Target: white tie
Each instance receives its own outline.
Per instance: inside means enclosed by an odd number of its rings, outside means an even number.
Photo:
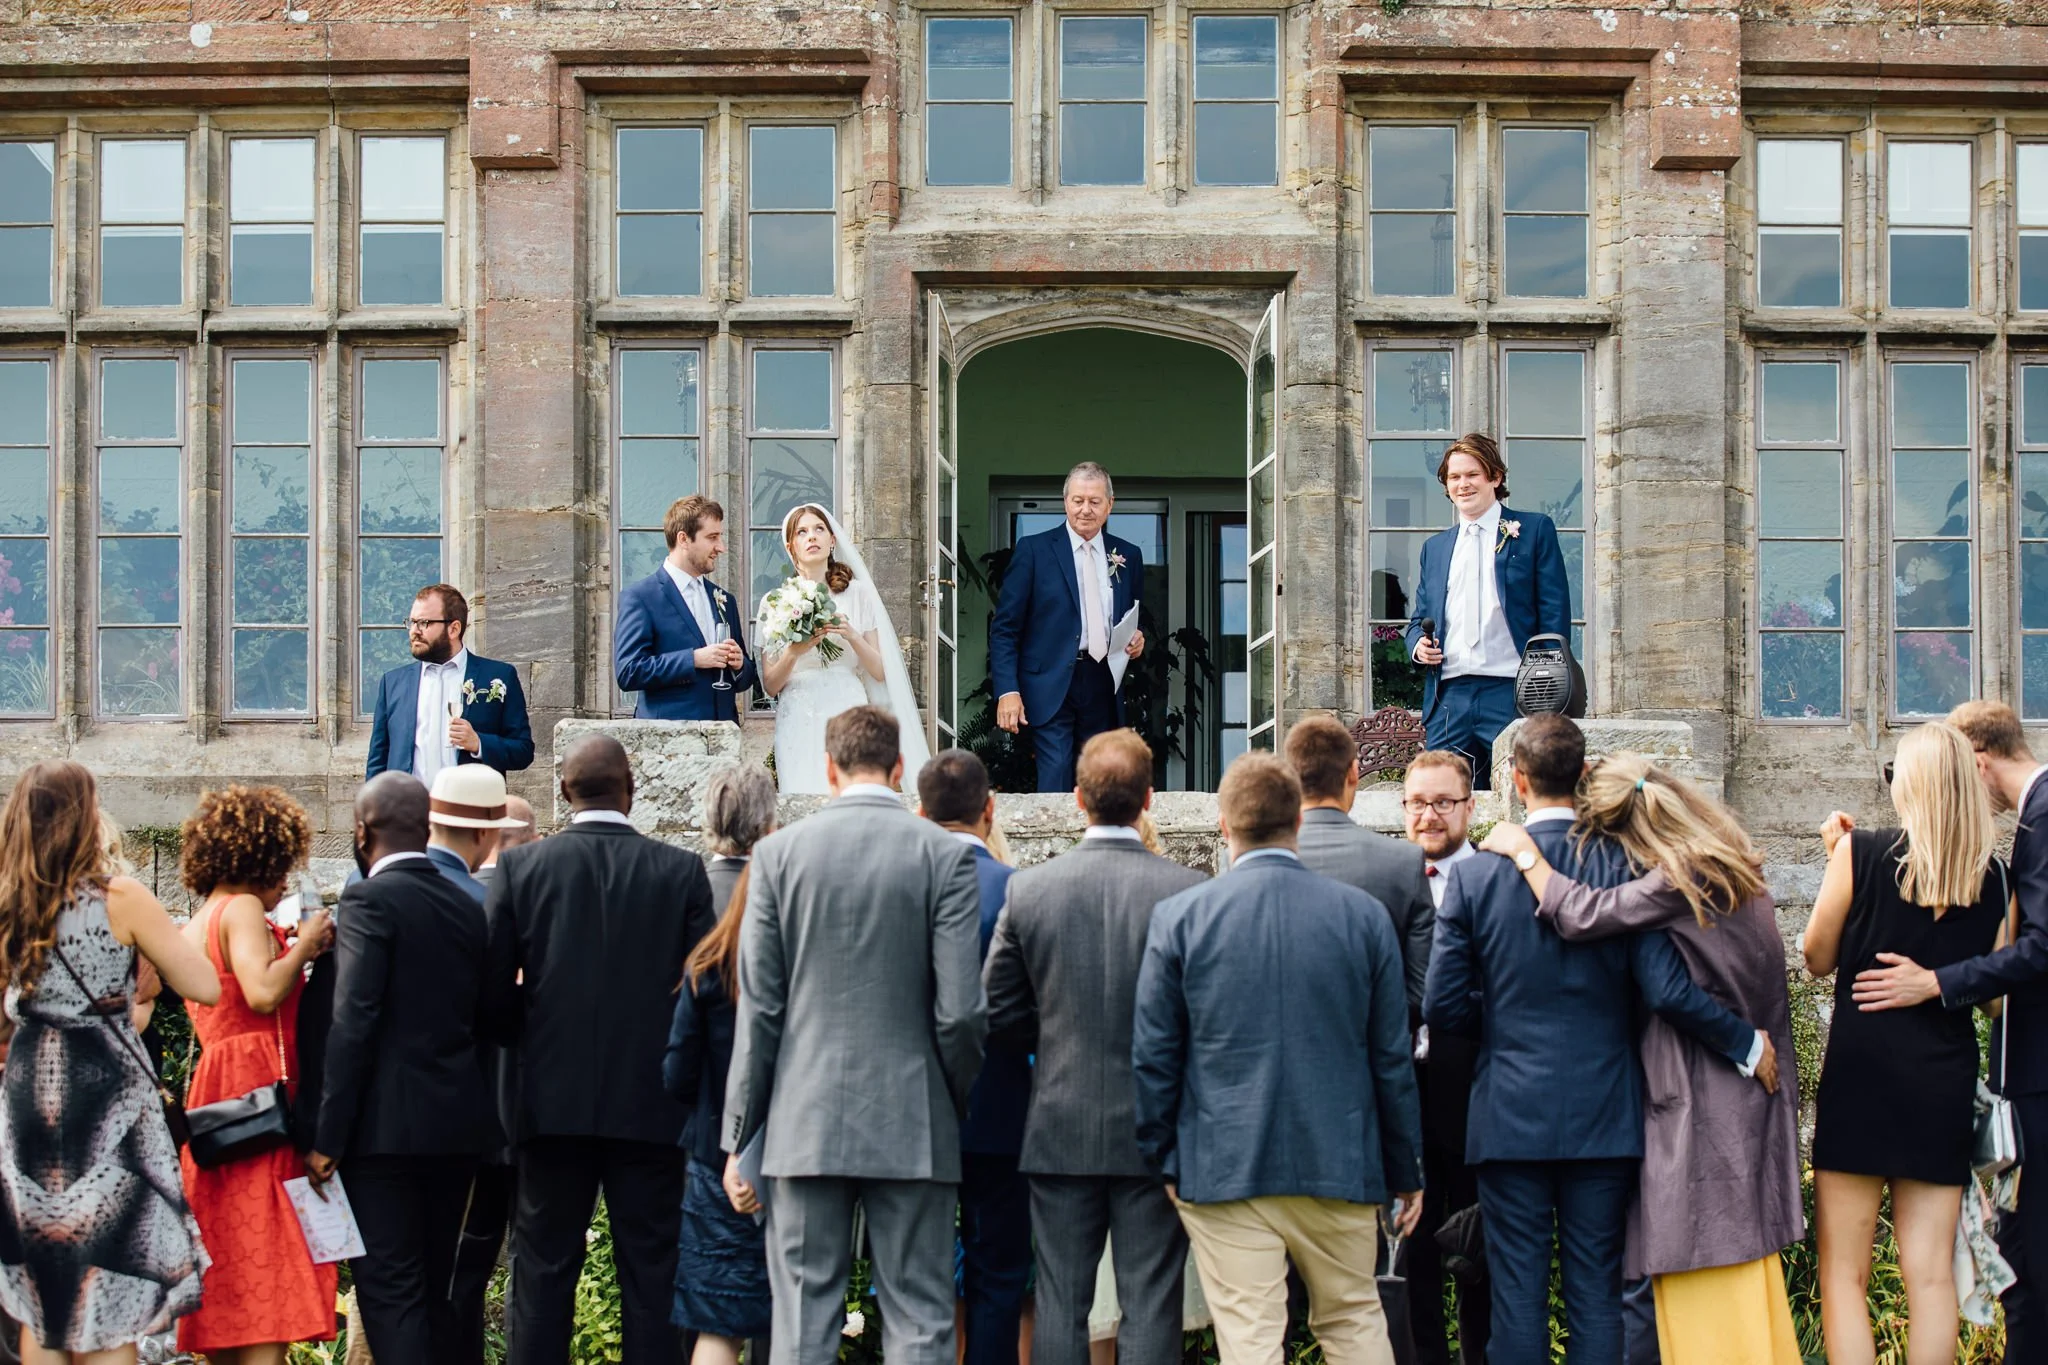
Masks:
[[[1462,533],[1468,538],[1470,573],[1467,592],[1458,606],[1461,624],[1461,637],[1467,648],[1476,655],[1481,647],[1483,600],[1485,589],[1482,534],[1483,526],[1476,522],[1467,522]]]
[[[691,590],[690,606],[704,639],[709,643],[713,632],[713,620],[708,603],[708,597],[702,580],[692,576],[690,580]]]
[[[431,716],[428,729],[431,742],[419,756],[422,781],[430,788],[444,764],[443,756],[446,739],[448,697],[444,680],[450,671],[445,664],[426,668],[425,683],[431,686]]]
[[[1095,557],[1098,552],[1096,540],[1083,541],[1079,548],[1081,559],[1079,574],[1087,651],[1092,659],[1099,662],[1105,659],[1107,654],[1107,629],[1095,566]]]

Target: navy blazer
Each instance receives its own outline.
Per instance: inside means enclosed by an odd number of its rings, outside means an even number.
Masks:
[[[998,698],[1013,692],[1021,695],[1028,724],[1049,722],[1066,700],[1082,630],[1077,565],[1065,522],[1058,527],[1019,540],[1004,575],[998,604],[990,626],[989,660],[993,689]],[[1105,626],[1111,631],[1131,607],[1142,602],[1143,560],[1137,545],[1102,531],[1105,550],[1124,559],[1120,567],[1111,559],[1112,610]],[[1119,723],[1122,717],[1120,691],[1117,700]]]
[[[2009,1025],[2012,1036],[2010,1056],[2005,1058],[2005,1089],[2010,1096],[2048,1093],[2048,778],[2042,779],[2026,794],[2014,838],[2010,867],[2021,916],[2015,941],[2001,950],[1935,969],[1942,1001],[1950,1009],[1967,1009],[2004,994],[2008,1002],[1994,1028],[1995,1039],[2002,1040]],[[2000,1057],[1994,1049],[1990,1071],[1992,1085],[1997,1085]]]
[[[719,972],[713,969],[680,990],[662,1063],[663,1082],[668,1094],[689,1108],[679,1144],[694,1160],[718,1174],[724,1170],[725,1154],[720,1145],[724,1098],[735,1039],[737,1005]]]
[[[615,676],[620,690],[640,693],[635,714],[641,718],[680,720],[738,720],[738,695],[757,686],[754,660],[747,654],[740,669],[727,671],[730,690],[716,689],[717,670],[698,671],[693,653],[708,643],[668,570],[659,565],[652,574],[628,587],[620,594],[614,637]],[[746,655],[744,619],[734,596],[712,583],[712,608]]]
[[[1496,535],[1495,578],[1501,609],[1518,655],[1533,635],[1552,633],[1570,638],[1571,614],[1569,579],[1555,525],[1547,515],[1513,511],[1502,504],[1500,521],[1519,523],[1520,535]],[[1456,524],[1430,537],[1422,547],[1417,589],[1405,638],[1410,658],[1423,637],[1422,622],[1427,619],[1437,622],[1436,638],[1440,643],[1450,626],[1450,610],[1447,604],[1448,576],[1460,527]],[[1426,669],[1423,712],[1426,721],[1436,704],[1441,666]]]
[[[1020,1155],[1031,1086],[1031,1070],[1028,1055],[1013,1049],[988,1049],[982,1069],[970,1093],[966,1116],[961,1123],[961,1148],[963,1152]],[[998,919],[1006,901],[1008,883],[1015,870],[994,857],[985,847],[975,846],[973,850],[980,900],[980,960],[985,966]]]
[[[1373,1205],[1423,1187],[1420,1121],[1401,948],[1384,908],[1364,892],[1313,873],[1292,856],[1264,855],[1240,860],[1227,874],[1161,901],[1152,915],[1136,995],[1133,1047],[1137,1140],[1146,1158],[1193,1204],[1295,1195]]]
[[[505,774],[530,768],[535,752],[523,690],[514,666],[469,653],[464,680],[475,688],[475,699],[464,702],[463,717],[475,730],[481,745],[478,756],[458,751],[457,763],[483,763]],[[366,764],[365,781],[387,770],[410,773],[413,769],[421,663],[415,660],[383,674],[373,710],[373,728]],[[487,692],[500,680],[505,686],[503,701],[488,700]]]
[[[1692,980],[1664,930],[1570,944],[1536,916],[1537,901],[1520,872],[1504,857],[1483,854],[1452,866],[1439,912],[1423,1012],[1430,1031],[1480,1038],[1480,1049],[1471,1092],[1466,1144],[1467,1163],[1640,1158],[1644,1151],[1643,1089],[1635,1011],[1637,991],[1650,1008],[1734,1064],[1746,1062],[1756,1031],[1709,998]],[[1588,842],[1582,856],[1566,822],[1543,822],[1529,832],[1553,867],[1575,880],[1600,888],[1623,884],[1633,875],[1619,848],[1604,838]]]

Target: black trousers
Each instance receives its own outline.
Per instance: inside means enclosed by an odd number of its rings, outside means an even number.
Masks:
[[[1029,1181],[1018,1169],[1017,1154],[963,1152],[958,1214],[962,1259],[961,1289],[966,1311],[965,1365],[1016,1365],[1022,1312],[1032,1261],[1032,1247]]]
[[[2048,1360],[2048,1094],[2012,1095],[2024,1157],[2043,1168],[2043,1178],[2036,1182],[2021,1178],[2017,1210],[2000,1216],[1996,1239],[2002,1253],[2018,1278],[2002,1297],[2007,1332],[2006,1361],[2011,1365]]]
[[[1399,1271],[1408,1282],[1410,1323],[1419,1365],[1451,1365],[1443,1298],[1443,1255],[1435,1235],[1449,1216],[1477,1203],[1477,1182],[1464,1160],[1464,1137],[1477,1045],[1455,1036],[1438,1037],[1432,1032],[1430,1057],[1416,1068],[1424,1123],[1424,1207],[1415,1233],[1401,1242]],[[1484,1362],[1490,1330],[1490,1294],[1487,1284],[1459,1285],[1458,1305],[1459,1357],[1468,1365]]]
[[[573,1326],[575,1289],[585,1260],[587,1232],[599,1192],[603,1192],[613,1239],[613,1259],[622,1298],[622,1365],[679,1365],[682,1333],[669,1322],[687,1155],[674,1145],[596,1138],[535,1138],[519,1146],[513,1234],[511,1303],[509,1309],[509,1365],[566,1365]]]
[[[1051,718],[1030,718],[1037,763],[1038,791],[1043,792],[1072,792],[1078,753],[1090,738],[1118,726],[1117,687],[1109,664],[1081,656],[1075,663],[1068,691],[1060,708]]]
[[[483,1365],[484,1315],[488,1288],[510,1224],[515,1183],[515,1167],[487,1162],[477,1166],[449,1291],[466,1352],[457,1365]]]
[[[350,1157],[341,1164],[344,1186],[362,1236],[366,1254],[350,1262],[364,1331],[378,1365],[437,1365],[480,1357],[482,1340],[464,1340],[464,1327],[447,1294],[477,1158],[461,1156],[363,1156]]]

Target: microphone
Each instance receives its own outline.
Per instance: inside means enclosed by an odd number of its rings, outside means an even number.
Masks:
[[[1421,624],[1422,632],[1422,637],[1425,642],[1434,642],[1436,635],[1436,621],[1432,618],[1424,618]]]

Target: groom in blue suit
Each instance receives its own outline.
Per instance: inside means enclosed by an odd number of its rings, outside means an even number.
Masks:
[[[723,508],[714,500],[693,494],[673,502],[664,519],[664,536],[670,552],[654,573],[626,588],[620,598],[614,634],[615,675],[621,690],[640,693],[635,715],[642,718],[737,721],[737,696],[756,685],[755,666],[744,647],[744,618],[734,597],[709,577],[725,550]],[[728,633],[723,643],[711,639],[719,625]],[[730,689],[715,687],[722,671]]]
[[[373,728],[366,764],[365,781],[388,770],[409,773],[428,785],[443,767],[482,762],[504,774],[529,768],[535,752],[521,681],[512,665],[469,653],[465,641],[470,612],[464,595],[450,584],[434,584],[421,589],[410,609],[408,627],[413,662],[387,671],[380,680],[372,712]]]
[[[1113,505],[1113,484],[1101,465],[1086,461],[1070,470],[1063,491],[1066,525],[1018,540],[1005,575],[990,632],[990,670],[997,701],[997,726],[1013,735],[1026,725],[1033,731],[1039,792],[1066,792],[1074,790],[1076,757],[1087,740],[1122,723],[1121,685],[1110,663],[1111,631],[1142,598],[1143,562],[1138,547],[1105,531]],[[1143,632],[1134,632],[1123,652],[1133,661],[1144,652]]]
[[[1511,511],[1505,507],[1507,469],[1492,438],[1471,432],[1449,446],[1437,473],[1457,511],[1457,523],[1427,540],[1422,549],[1419,580],[1406,640],[1412,659],[1425,667],[1423,714],[1427,749],[1460,751],[1471,761],[1475,789],[1489,788],[1494,738],[1515,718],[1514,680],[1523,650],[1531,636],[1550,633],[1571,637],[1571,606],[1568,575],[1554,523],[1543,514]]]

